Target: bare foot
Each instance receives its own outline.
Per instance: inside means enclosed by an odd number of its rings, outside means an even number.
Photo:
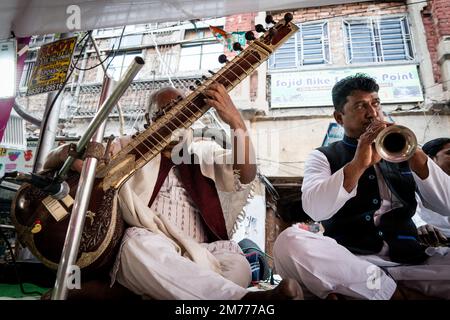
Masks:
[[[271,290],[264,291],[250,292],[245,295],[241,300],[303,300],[303,293],[301,288],[295,280],[291,279],[283,279],[277,287]]]

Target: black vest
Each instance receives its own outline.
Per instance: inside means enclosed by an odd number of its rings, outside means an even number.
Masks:
[[[325,235],[333,238],[352,252],[358,254],[372,254],[377,253],[383,248],[383,240],[389,244],[389,254],[392,261],[403,263],[420,263],[426,260],[425,247],[418,242],[417,229],[411,218],[415,213],[417,205],[415,197],[416,185],[407,162],[397,163],[392,163],[381,160],[378,165],[389,189],[402,203],[403,207],[392,210],[382,215],[379,226],[374,225],[374,212],[381,207],[381,199],[374,167],[368,168],[359,179],[356,196],[347,201],[343,207],[331,218],[322,222],[325,229]],[[356,150],[357,140],[344,135],[344,139],[325,147],[317,148],[327,157],[332,174],[340,169],[353,159]]]

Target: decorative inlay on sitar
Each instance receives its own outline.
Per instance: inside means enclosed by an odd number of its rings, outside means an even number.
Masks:
[[[259,39],[256,39],[251,31],[245,35],[250,44],[231,61],[226,61],[226,57],[221,56],[219,60],[227,62],[218,72],[201,84],[183,100],[175,102],[168,111],[147,129],[138,135],[123,149],[112,158],[109,163],[100,165],[97,169],[97,176],[92,193],[77,259],[77,265],[85,271],[95,271],[110,266],[123,233],[124,223],[117,209],[117,192],[121,185],[137,171],[162,151],[171,141],[171,136],[176,130],[189,127],[209,109],[204,101],[206,97],[203,92],[213,83],[221,83],[229,92],[247,77],[293,34],[299,29],[292,22],[292,14],[286,14],[285,18],[267,31],[261,26],[257,25],[257,31],[265,31]],[[12,220],[16,228],[19,240],[38,258],[48,267],[56,269],[59,262],[71,211],[79,179],[78,174],[74,173],[66,180],[70,187],[70,196],[60,200],[54,199],[40,190],[25,183],[17,193],[12,205]]]

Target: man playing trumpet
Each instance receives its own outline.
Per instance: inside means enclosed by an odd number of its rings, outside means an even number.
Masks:
[[[422,297],[426,296],[450,298],[450,255],[438,255],[444,251],[421,244],[418,238],[417,228],[412,219],[418,206],[416,187],[425,184],[429,187],[437,183],[429,171],[436,170],[436,166],[429,166],[430,159],[418,147],[408,161],[396,163],[383,160],[377,151],[374,142],[380,132],[389,125],[384,120],[378,93],[379,87],[375,80],[364,75],[358,74],[339,81],[333,88],[332,93],[335,120],[344,127],[345,133],[343,140],[313,151],[306,160],[302,192],[303,209],[312,219],[322,222],[325,230],[324,235],[310,233],[294,225],[281,233],[274,246],[275,263],[278,272],[284,277],[294,278],[301,282],[313,293],[322,298],[337,293],[348,297],[362,299],[389,299]]]

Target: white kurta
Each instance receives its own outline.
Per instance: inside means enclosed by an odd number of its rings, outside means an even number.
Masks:
[[[420,210],[419,215],[423,222],[434,226],[440,229],[446,237],[450,237],[450,187],[450,176],[445,173],[435,162],[428,158],[427,164],[430,174],[430,176],[423,180],[414,174],[415,179],[422,197],[421,196],[423,202],[427,207],[423,206]],[[439,181],[436,183],[433,181]]]
[[[450,176],[445,173],[435,162],[428,158],[427,164],[429,171],[429,175],[426,179],[422,180],[413,172],[413,175],[416,182],[425,207],[430,210],[445,216],[450,216]]]
[[[123,285],[138,294],[156,299],[240,299],[247,293],[245,289],[251,280],[251,271],[248,263],[237,245],[229,241],[220,241],[209,244],[201,244],[204,231],[193,233],[190,228],[183,229],[174,217],[186,215],[183,219],[193,219],[198,222],[196,215],[198,211],[193,202],[185,193],[181,194],[181,185],[174,174],[170,173],[163,185],[162,192],[149,209],[148,204],[154,188],[160,165],[160,155],[142,167],[119,191],[119,205],[126,222],[133,227],[126,231],[116,263],[112,271],[112,283],[117,279]],[[203,175],[212,179],[215,183],[222,206],[228,234],[232,235],[234,225],[250,194],[250,185],[240,185],[231,164],[223,159],[230,156],[230,151],[223,149],[214,142],[201,140],[189,143],[189,152],[198,155],[201,170]],[[174,196],[179,205],[170,205],[166,198]],[[121,141],[122,148],[128,141]]]
[[[274,257],[277,270],[283,277],[292,277],[303,283],[314,294],[323,298],[331,292],[340,293],[349,297],[369,299],[390,299],[396,288],[396,283],[392,278],[425,293],[450,299],[450,254],[446,254],[446,248],[439,253],[435,250],[428,250],[429,255],[434,255],[422,265],[414,266],[405,266],[391,262],[387,256],[388,248],[386,244],[383,249],[378,255],[356,256],[339,244],[332,238],[302,230],[296,226],[292,226],[281,233],[277,239],[274,248]],[[349,193],[343,187],[344,176],[343,168],[332,174],[326,155],[315,149],[309,156],[306,162],[302,191],[303,210],[315,220],[319,221],[329,219],[350,199],[356,195],[357,186]],[[399,205],[391,195],[378,171],[372,179],[378,179],[382,202],[379,210],[374,214],[378,217],[392,208]],[[428,191],[432,193],[433,187],[436,193],[442,186],[435,187],[438,181],[434,180],[435,174],[430,174],[430,179],[425,182]]]

